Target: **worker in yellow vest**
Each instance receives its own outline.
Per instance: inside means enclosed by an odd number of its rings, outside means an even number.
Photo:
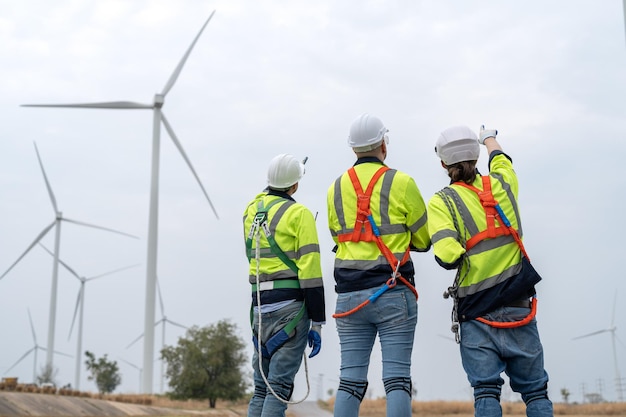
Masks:
[[[243,224],[247,255],[249,262],[249,282],[252,288],[252,306],[251,317],[254,346],[253,365],[254,375],[254,393],[248,408],[248,417],[277,417],[284,416],[293,391],[295,376],[300,367],[307,342],[312,349],[309,358],[316,356],[321,349],[321,327],[325,322],[325,304],[318,236],[314,217],[308,209],[294,200],[293,195],[298,189],[300,180],[304,174],[304,164],[289,154],[280,154],[273,158],[269,165],[267,179],[268,187],[249,203],[244,213]]]
[[[384,162],[387,156],[388,130],[379,118],[366,113],[359,116],[351,125],[348,143],[356,155],[357,162],[329,187],[327,197],[329,230],[336,245],[334,271],[337,299],[335,318],[341,347],[340,380],[335,402],[334,413],[335,417],[356,417],[368,385],[367,375],[371,352],[377,335],[381,344],[384,383],[387,403],[387,416],[410,417],[412,389],[410,368],[415,329],[417,321],[417,295],[414,278],[415,272],[409,251],[427,251],[431,247],[428,233],[426,207],[415,181],[406,173],[387,167]]]
[[[535,317],[537,307],[535,285],[542,279],[531,264],[522,242],[522,230],[518,203],[518,180],[510,157],[504,153],[496,138],[497,131],[481,128],[479,137],[467,126],[454,126],[443,131],[437,140],[435,150],[452,183],[435,194],[428,203],[428,224],[436,260],[443,268],[457,271],[454,283],[443,296],[453,298],[453,330],[459,343],[463,367],[474,390],[476,416],[501,416],[500,393],[504,381],[500,376],[504,371],[509,377],[512,390],[521,394],[529,417],[553,416],[553,407],[547,392],[548,376],[544,368],[543,351],[538,332]],[[480,153],[480,143],[486,147],[489,157],[489,175],[481,176],[475,167]]]

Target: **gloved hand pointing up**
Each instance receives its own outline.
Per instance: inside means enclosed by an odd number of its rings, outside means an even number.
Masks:
[[[479,139],[479,143],[484,145],[484,141],[489,138],[494,137],[492,138],[496,138],[497,132],[498,131],[494,129],[486,130],[484,127],[484,125],[482,125],[480,130]]]

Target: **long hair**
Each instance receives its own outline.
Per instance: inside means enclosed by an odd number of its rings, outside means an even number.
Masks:
[[[473,183],[476,177],[476,161],[463,161],[452,165],[446,166],[450,179],[454,182],[460,181],[469,184]]]

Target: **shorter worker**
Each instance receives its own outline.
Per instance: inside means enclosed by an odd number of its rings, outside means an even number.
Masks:
[[[474,392],[475,416],[498,417],[502,415],[500,400],[503,371],[508,375],[512,390],[521,394],[528,417],[547,417],[553,415],[553,406],[548,397],[548,376],[544,368],[543,350],[540,340],[535,319],[536,305],[535,286],[541,278],[530,263],[523,244],[519,208],[517,203],[518,180],[510,157],[504,153],[496,138],[497,131],[481,128],[479,137],[466,126],[456,126],[444,130],[437,140],[435,150],[452,183],[435,194],[428,203],[428,224],[437,263],[444,268],[457,271],[454,282],[445,295],[453,298],[453,329],[460,344],[462,363]],[[489,175],[481,176],[475,167],[480,153],[480,145],[485,145],[489,158]]]
[[[304,174],[304,164],[289,154],[280,154],[270,161],[267,177],[267,189],[255,197],[248,205],[244,213],[243,222],[247,256],[249,261],[249,281],[252,287],[252,326],[254,346],[253,364],[254,378],[254,393],[248,408],[248,417],[276,417],[285,416],[285,412],[293,391],[295,376],[300,367],[307,341],[312,350],[310,357],[316,356],[321,348],[321,327],[325,322],[325,304],[318,237],[314,215],[304,206],[296,202],[292,196],[298,189],[300,180]]]

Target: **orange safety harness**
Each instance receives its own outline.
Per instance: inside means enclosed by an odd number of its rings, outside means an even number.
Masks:
[[[486,239],[504,235],[511,235],[520,248],[522,255],[530,261],[518,232],[511,224],[498,203],[494,198],[492,193],[491,184],[489,176],[482,176],[483,190],[463,182],[455,182],[454,184],[464,187],[476,193],[486,213],[486,217],[487,229],[478,233],[470,238],[466,243],[466,251],[468,251],[479,242]],[[531,305],[531,311],[526,317],[518,321],[508,322],[501,322],[491,321],[481,317],[475,319],[496,328],[513,328],[523,326],[532,321],[536,314],[537,308],[537,299],[533,295]],[[496,219],[498,223],[496,226]]]
[[[381,177],[390,167],[383,166],[373,175],[364,193],[356,173],[353,167],[348,170],[348,173],[357,196],[357,215],[353,231],[349,233],[338,234],[338,242],[358,242],[362,241],[369,242],[374,241],[391,266],[396,265],[394,270],[384,286],[356,307],[346,312],[333,314],[332,318],[342,318],[354,313],[369,304],[374,302],[387,290],[395,287],[397,283],[397,279],[406,285],[414,294],[417,300],[418,293],[414,286],[405,278],[400,275],[398,271],[401,265],[404,265],[410,258],[410,251],[408,246],[401,261],[398,261],[393,253],[385,244],[382,239],[378,228],[374,221],[370,208],[370,202],[373,189],[375,185]]]

